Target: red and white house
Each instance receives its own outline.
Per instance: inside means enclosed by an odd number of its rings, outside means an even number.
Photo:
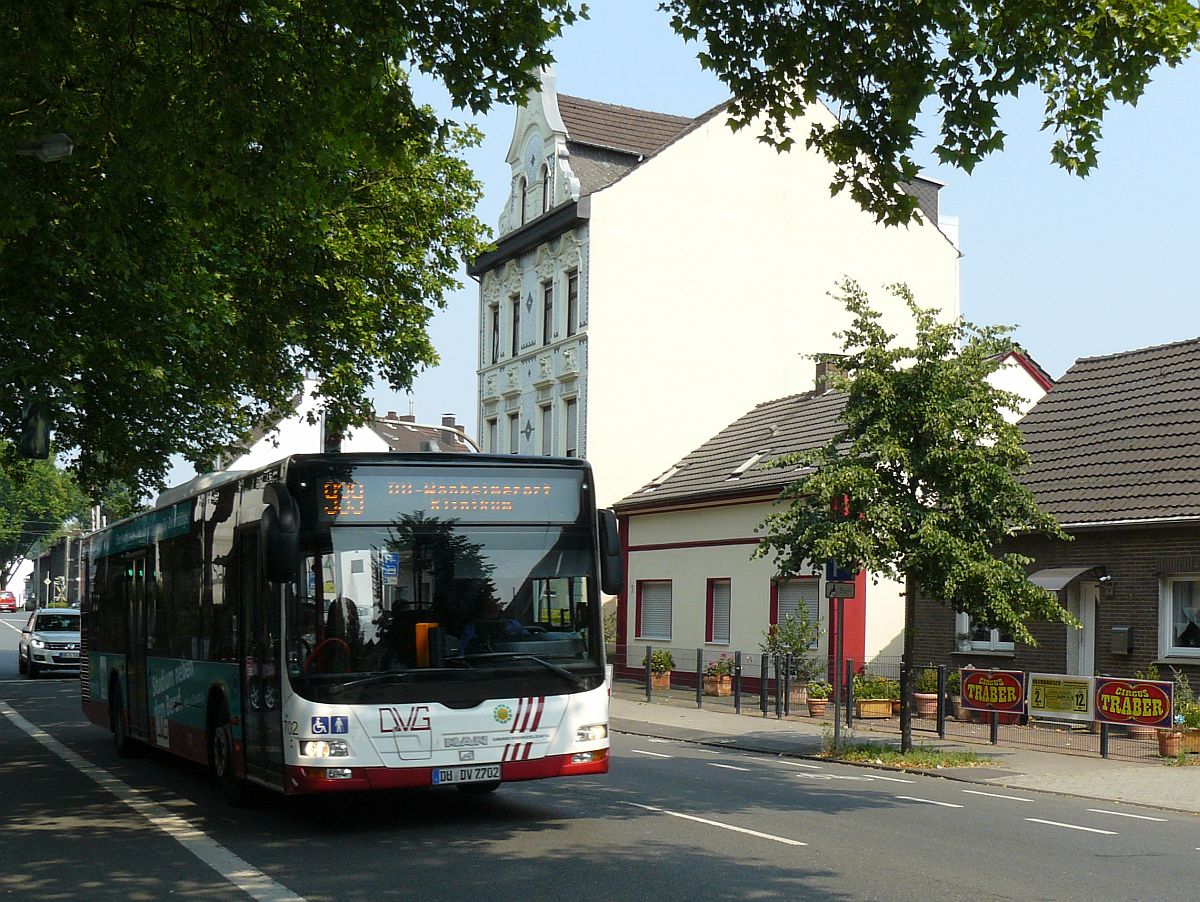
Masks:
[[[818,386],[815,390],[758,405],[649,483],[616,504],[626,559],[626,589],[618,598],[618,646],[635,646],[628,654],[631,667],[641,660],[643,645],[704,650],[706,659],[723,651],[757,652],[766,629],[804,604],[821,628],[817,657],[830,662],[836,638],[829,615],[823,561],[793,573],[781,573],[771,556],[754,557],[763,523],[776,507],[781,490],[800,476],[796,467],[767,468],[775,458],[824,445],[836,434],[846,395]],[[845,600],[843,644],[845,657],[857,663],[901,656],[903,625],[903,584],[893,580],[858,572],[854,577],[854,598]],[[993,383],[1028,400],[1025,411],[1045,393],[1052,380],[1027,355],[1017,350],[992,376]]]

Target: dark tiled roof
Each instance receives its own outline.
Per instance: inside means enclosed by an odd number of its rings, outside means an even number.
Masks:
[[[799,394],[760,404],[681,460],[665,479],[661,477],[619,502],[615,507],[624,510],[699,499],[779,491],[798,477],[799,467],[763,468],[771,461],[786,454],[824,446],[841,428],[838,418],[847,398],[842,392],[827,391]],[[750,467],[738,473],[751,460]]]
[[[1093,524],[1120,521],[1200,517],[1200,338],[1188,341],[1078,361],[1020,423],[1033,466],[1021,479],[1034,493],[1040,506],[1064,524]]]
[[[639,165],[636,156],[579,145],[571,144],[569,164],[573,173],[580,183],[580,195],[585,196],[601,190],[619,179]]]
[[[646,155],[666,143],[692,122],[692,118],[646,111],[560,94],[557,97],[559,111],[567,128],[569,142],[620,151],[632,155]]]

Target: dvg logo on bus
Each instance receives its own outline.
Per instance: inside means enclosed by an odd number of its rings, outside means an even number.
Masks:
[[[410,707],[407,712],[402,713],[400,709],[393,707],[383,707],[379,708],[380,722],[380,732],[384,734],[391,733],[427,731],[431,731],[431,722],[429,714],[429,707],[424,705]]]

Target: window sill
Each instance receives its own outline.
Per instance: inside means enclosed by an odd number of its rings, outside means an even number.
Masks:
[[[1015,657],[1015,650],[992,650],[973,649],[969,650],[956,650],[950,653],[953,656],[963,657],[970,656],[990,657],[1003,658],[1011,658]]]

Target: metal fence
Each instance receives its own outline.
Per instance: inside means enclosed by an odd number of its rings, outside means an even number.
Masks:
[[[775,718],[804,717],[832,724],[835,710],[840,711],[840,724],[899,734],[899,685],[903,663],[897,658],[876,658],[864,664],[848,659],[840,681],[835,681],[823,666],[819,672],[801,676],[788,657],[749,652],[641,645],[609,647],[609,661],[623,696],[635,694],[653,702]],[[915,704],[911,721],[914,734],[930,734],[955,742],[1021,746],[1071,754],[1098,756],[1131,761],[1162,762],[1157,736],[1154,729],[1036,719],[1021,715],[992,715],[964,710],[952,692],[958,670],[931,663],[914,667],[913,680],[925,688],[935,686],[932,710]],[[855,695],[855,675],[859,675],[858,686],[870,685],[862,676],[893,682],[895,697],[886,715],[880,713],[881,705],[868,718]],[[808,703],[807,685],[812,679],[836,684],[821,713]],[[667,675],[655,674],[656,650],[658,663],[668,654],[671,667]],[[728,681],[714,679],[728,669]],[[840,708],[834,708],[835,695],[840,695]]]

